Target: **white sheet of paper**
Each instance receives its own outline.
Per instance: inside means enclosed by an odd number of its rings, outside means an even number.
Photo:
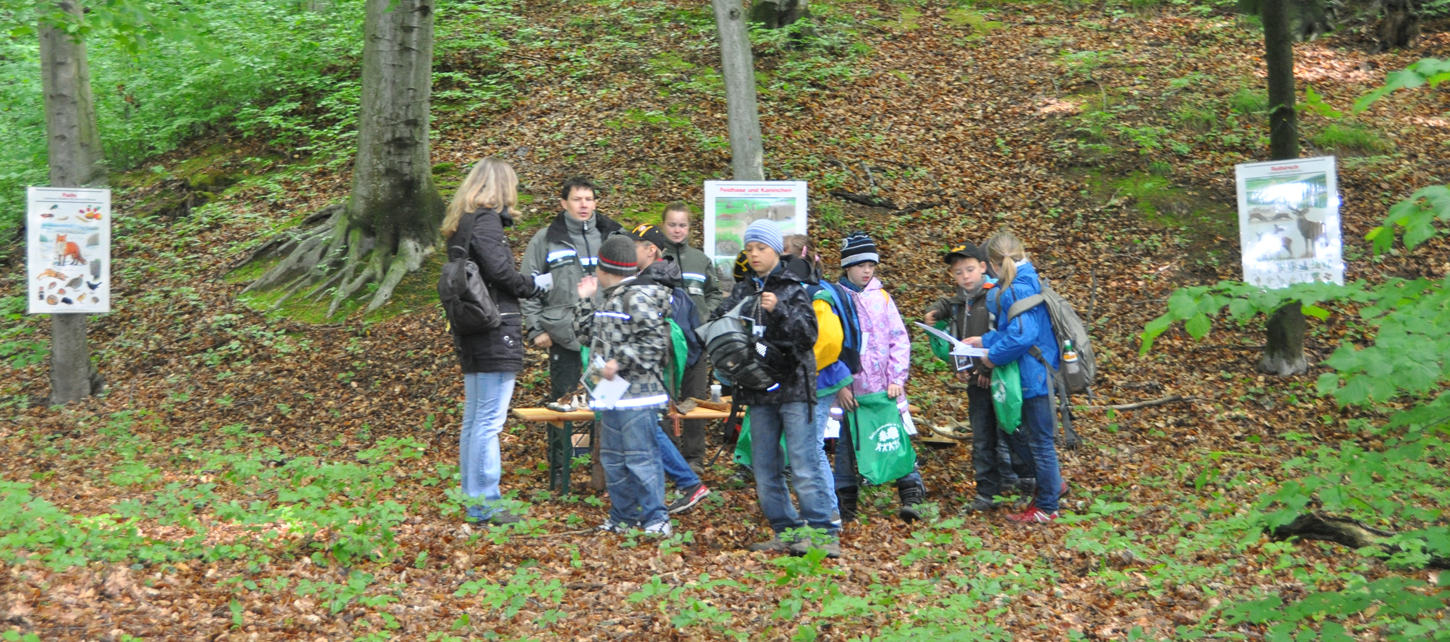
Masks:
[[[617,375],[612,379],[601,379],[590,392],[592,397],[591,408],[601,410],[613,409],[628,391],[630,383],[622,377]]]
[[[916,321],[915,324],[933,336],[949,343],[953,348],[950,354],[959,356],[978,357],[986,357],[988,353],[988,349],[972,347],[953,337],[947,333],[935,328]]]
[[[840,436],[840,422],[836,419],[830,418],[825,426],[823,438],[826,439],[838,439]]]
[[[551,290],[553,286],[553,273],[533,274],[533,280],[536,286],[540,289],[547,291]]]

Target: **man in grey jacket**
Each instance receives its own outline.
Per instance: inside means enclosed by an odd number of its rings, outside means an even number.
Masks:
[[[619,224],[596,211],[596,186],[584,177],[574,177],[565,181],[560,190],[560,205],[562,210],[546,228],[537,232],[527,245],[522,262],[521,273],[535,275],[535,281],[549,286],[546,296],[520,302],[528,339],[535,345],[549,350],[551,397],[556,400],[574,391],[579,385],[582,374],[581,347],[573,326],[573,306],[578,302],[577,285],[584,276],[595,274],[599,249],[609,235],[621,229]],[[556,451],[555,442],[573,429],[570,425],[562,431],[550,427],[550,452]],[[566,476],[569,469],[568,462],[557,462],[563,465],[553,469]],[[551,480],[551,486],[567,487],[563,480]],[[561,444],[560,452],[567,452],[572,445]]]

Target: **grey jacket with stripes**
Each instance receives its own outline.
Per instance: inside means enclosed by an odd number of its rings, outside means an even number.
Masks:
[[[554,344],[569,350],[579,350],[582,344],[575,336],[573,325],[573,307],[577,300],[576,286],[585,274],[593,274],[597,260],[598,247],[576,247],[570,236],[565,218],[567,213],[560,212],[548,226],[538,231],[529,242],[523,256],[520,272],[527,277],[535,273],[548,273],[553,275],[553,288],[542,297],[521,301],[521,309],[527,332],[527,340],[531,342],[540,334],[548,333]],[[601,241],[622,228],[619,224],[597,211],[590,223],[597,228]]]
[[[666,407],[669,398],[663,379],[664,363],[670,338],[667,316],[670,312],[671,290],[661,285],[636,283],[635,278],[631,277],[623,283],[603,291],[602,302],[597,304],[595,299],[581,300],[573,307],[573,331],[582,344],[589,346],[591,362],[596,358],[604,361],[615,360],[619,366],[618,375],[630,382],[629,390],[616,409]]]

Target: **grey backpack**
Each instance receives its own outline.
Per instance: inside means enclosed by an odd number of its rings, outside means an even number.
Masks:
[[[1045,303],[1059,347],[1060,355],[1067,355],[1066,344],[1069,340],[1078,358],[1074,361],[1062,360],[1059,372],[1068,394],[1086,394],[1095,380],[1096,370],[1095,359],[1090,338],[1084,323],[1069,303],[1043,280],[1041,293],[1023,298],[1013,303],[1006,315],[1007,322],[1032,308]]]

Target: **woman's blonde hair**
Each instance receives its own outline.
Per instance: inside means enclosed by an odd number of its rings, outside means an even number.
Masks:
[[[512,209],[517,208],[517,176],[509,163],[494,157],[488,157],[477,163],[457,190],[448,208],[440,230],[445,238],[451,236],[457,229],[463,215],[481,208],[500,210],[505,208]]]
[[[1024,246],[1019,239],[1009,231],[1004,230],[996,233],[985,243],[985,249],[989,262],[998,270],[998,283],[1000,288],[1004,289],[1009,288],[1015,279],[1017,271],[1016,262],[1027,258]],[[1000,307],[1000,296],[998,299]]]

